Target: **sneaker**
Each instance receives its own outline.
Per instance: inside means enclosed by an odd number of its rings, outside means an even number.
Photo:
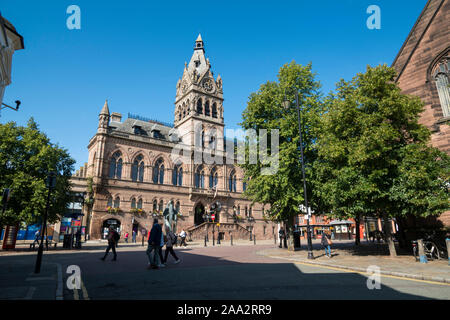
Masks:
[[[174,264],[177,264],[181,262],[181,260],[179,259],[175,261]]]
[[[160,268],[163,268],[167,266],[165,264],[161,264],[157,266]]]

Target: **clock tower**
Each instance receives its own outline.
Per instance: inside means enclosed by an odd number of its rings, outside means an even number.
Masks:
[[[189,63],[185,65],[182,77],[177,81],[174,118],[174,125],[182,142],[187,145],[224,151],[224,146],[223,93],[221,76],[214,77],[209,59],[205,57],[205,52],[204,43],[200,34],[194,44],[194,51]]]

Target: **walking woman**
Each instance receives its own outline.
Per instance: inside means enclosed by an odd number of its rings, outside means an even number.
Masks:
[[[174,251],[173,246],[176,242],[176,238],[175,234],[166,227],[166,237],[167,237],[165,254],[164,259],[164,264],[167,264],[167,260],[169,253],[172,255],[175,260],[174,264],[175,263],[176,264],[180,262],[180,260],[176,255]]]
[[[326,230],[324,230],[322,234],[322,236],[321,243],[325,250],[325,255],[329,258],[331,258],[331,247],[330,247],[332,243],[331,238],[330,231]]]

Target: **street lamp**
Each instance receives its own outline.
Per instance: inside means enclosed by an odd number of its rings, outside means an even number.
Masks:
[[[53,172],[49,172],[46,182],[46,185],[48,189],[47,202],[44,217],[43,223],[41,229],[41,241],[39,246],[37,258],[35,268],[35,273],[39,273],[40,271],[41,264],[42,260],[43,249],[44,229],[45,227],[45,234],[47,233],[46,230],[47,218],[51,192],[56,186],[56,172],[51,171]]]
[[[297,113],[298,117],[299,135],[300,140],[301,160],[302,172],[304,191],[305,206],[307,211],[308,216],[307,223],[307,229],[308,251],[308,259],[314,259],[312,248],[311,232],[309,220],[310,220],[310,214],[308,211],[308,204],[307,195],[306,182],[304,166],[304,156],[302,140],[301,119],[300,109],[299,104],[299,95],[297,90],[295,90],[295,94]],[[290,106],[290,101],[286,99],[283,103],[283,107],[287,110]]]

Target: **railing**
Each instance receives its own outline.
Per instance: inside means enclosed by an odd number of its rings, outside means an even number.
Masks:
[[[220,223],[220,226],[217,226],[217,223],[209,222],[205,222],[201,224],[187,229],[190,236],[190,239],[195,240],[203,240],[207,233],[209,239],[212,235],[213,229],[216,238],[218,233],[219,232],[227,234],[233,233],[233,239],[249,239],[250,233],[248,230],[237,223]]]

